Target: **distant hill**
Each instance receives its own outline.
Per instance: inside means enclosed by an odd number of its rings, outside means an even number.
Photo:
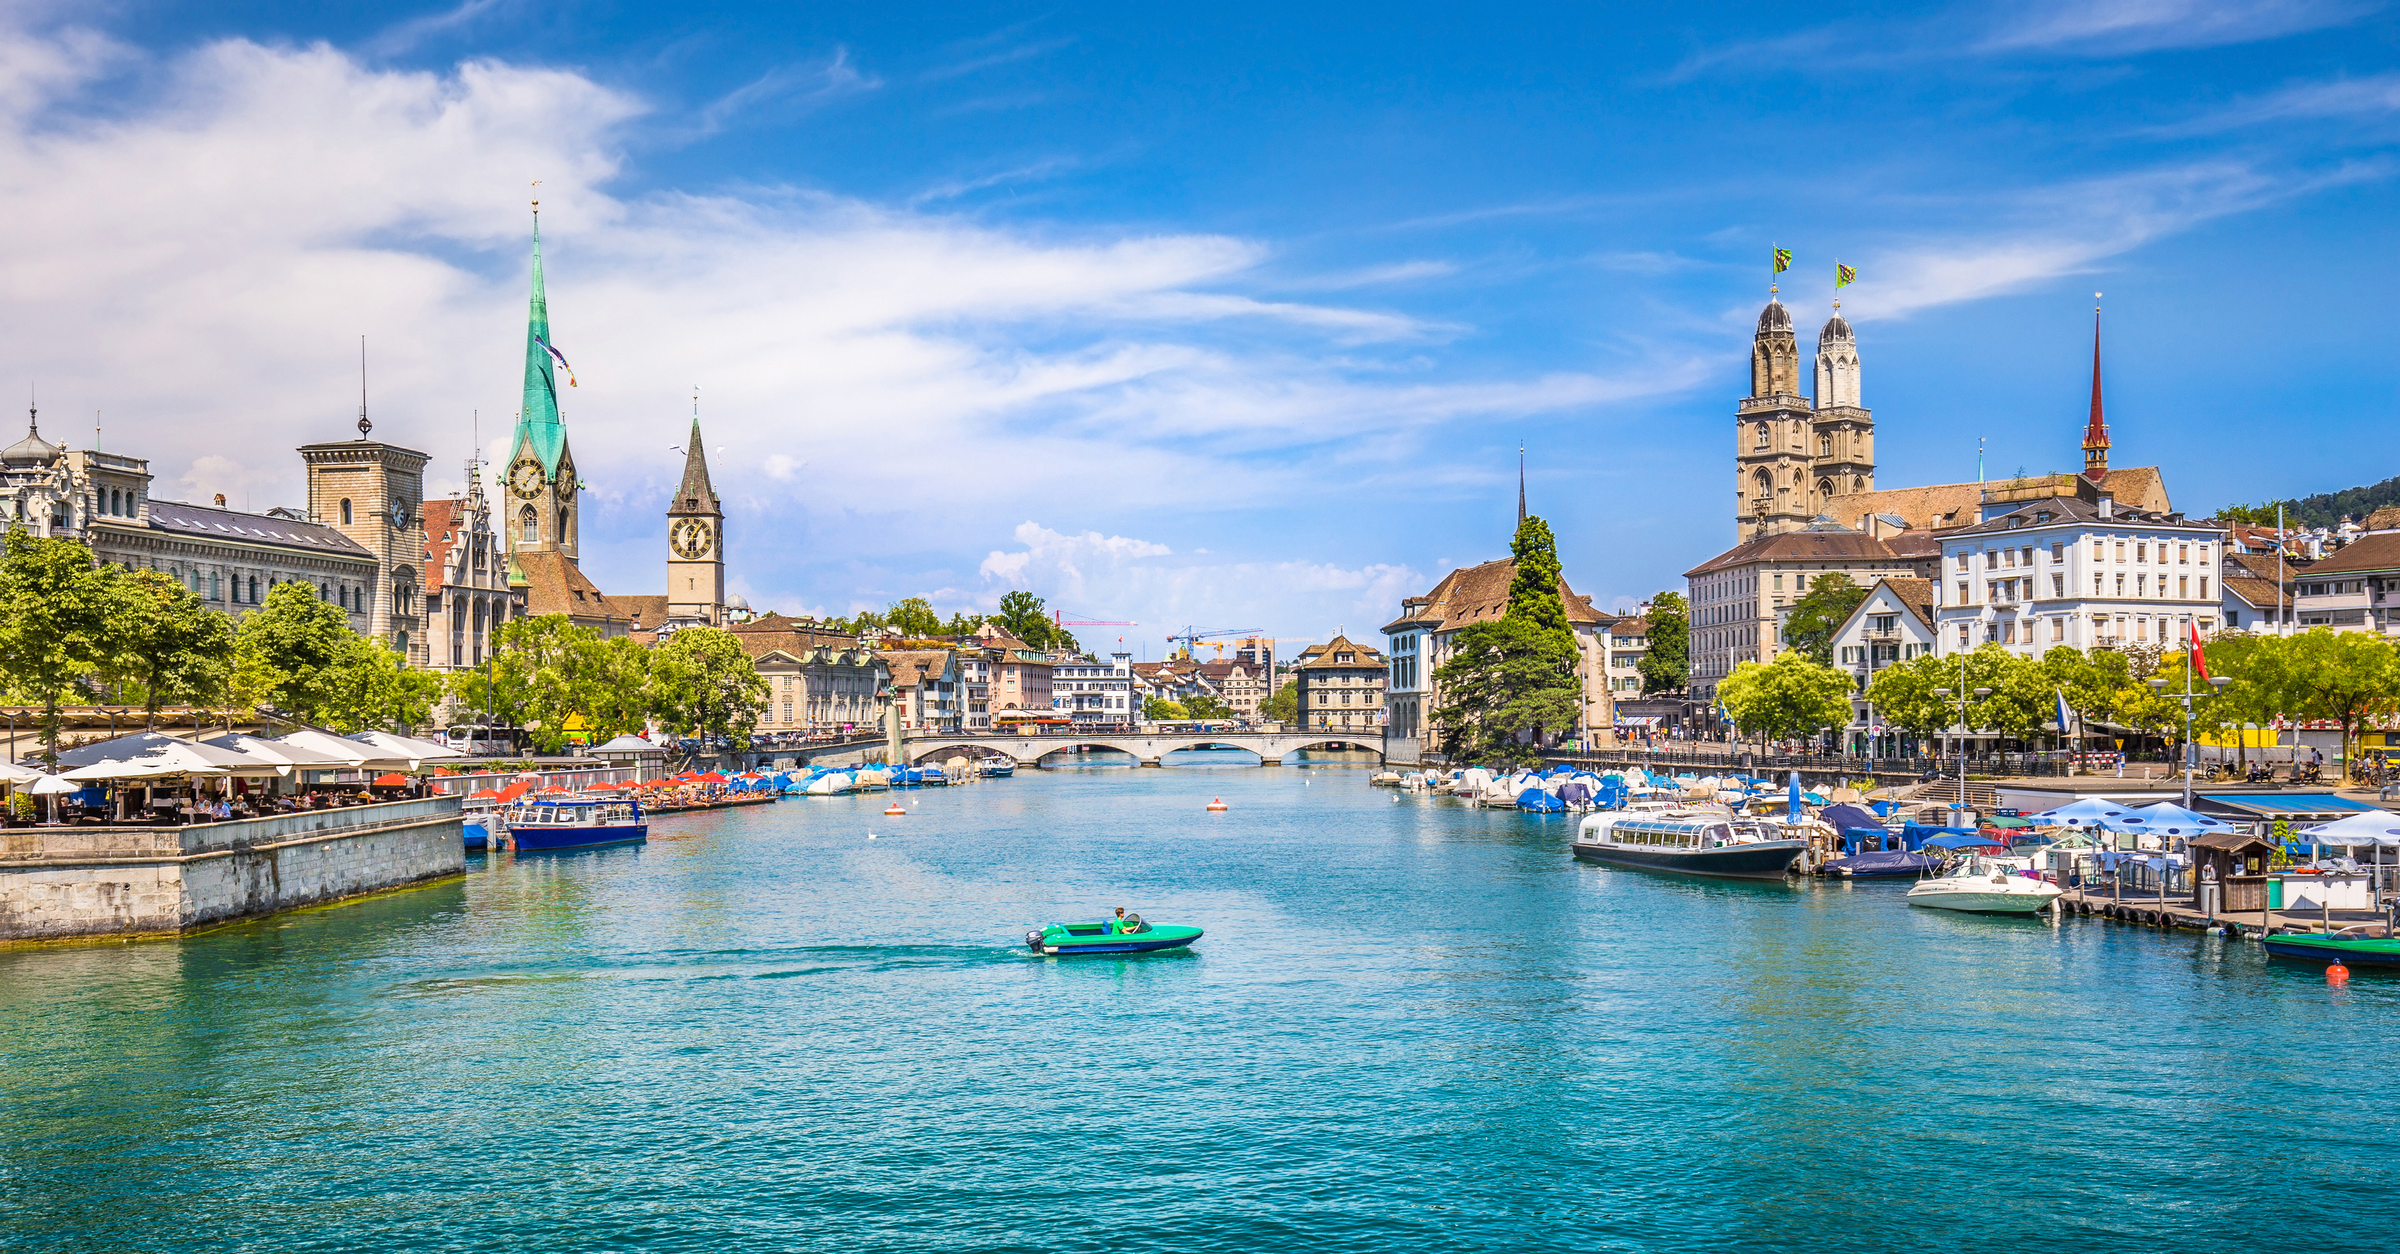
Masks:
[[[2287,525],[2312,527],[2335,525],[2345,516],[2363,522],[2368,514],[2379,508],[2400,505],[2400,476],[2373,485],[2278,502],[2271,500],[2257,506],[2228,505],[2217,517],[2272,525],[2277,504],[2284,506]]]

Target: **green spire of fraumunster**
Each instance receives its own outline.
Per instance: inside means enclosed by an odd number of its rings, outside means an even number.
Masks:
[[[555,474],[565,441],[557,400],[555,364],[553,359],[540,248],[538,202],[534,212],[530,302],[527,335],[523,405],[519,419],[517,447],[529,440],[546,473]]]

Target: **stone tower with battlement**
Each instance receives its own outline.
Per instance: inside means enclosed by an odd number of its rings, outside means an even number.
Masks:
[[[1873,489],[1874,456],[1872,415],[1860,403],[1860,370],[1854,332],[1837,311],[1820,332],[1815,364],[1816,400],[1800,396],[1797,343],[1788,309],[1772,298],[1758,319],[1752,354],[1752,394],[1737,405],[1736,494],[1737,542],[1802,529],[1823,511],[1833,496]]]

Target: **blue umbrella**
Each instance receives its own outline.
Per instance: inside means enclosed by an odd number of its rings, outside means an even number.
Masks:
[[[2037,826],[2059,826],[2129,830],[2128,819],[2136,813],[2130,808],[2104,799],[2087,797],[2039,814],[2025,816],[2028,822]],[[2137,821],[2131,826],[2141,826]]]
[[[2197,835],[2209,831],[2230,829],[2234,824],[2192,811],[2173,803],[2162,802],[2133,811],[2126,821],[2130,824],[2139,824],[2139,830],[2181,836]]]

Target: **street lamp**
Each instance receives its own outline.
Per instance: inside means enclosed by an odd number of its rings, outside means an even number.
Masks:
[[[1964,687],[1965,664],[1963,652],[1961,656],[1962,687],[1957,691],[1960,734],[1959,738],[1958,797],[1957,808],[1964,811],[1967,800],[1966,788],[1967,756],[1965,745],[1965,733],[1967,729],[1967,703],[1968,691]],[[1978,699],[1988,697],[1994,690],[1988,687],[1972,688],[1972,695]],[[1933,689],[1937,696],[1947,699],[1953,695],[1953,690],[1945,687]]]
[[[2193,777],[2196,767],[2196,746],[2192,738],[2195,700],[2222,695],[2224,690],[2233,680],[2228,676],[2211,677],[2207,682],[2217,691],[2208,693],[2197,693],[2191,688],[2192,669],[2188,662],[2183,670],[2186,682],[2185,690],[2180,696],[2168,695],[2169,701],[2181,701],[2185,716],[2184,754],[2185,760],[2183,804],[2188,811],[2193,799]],[[2165,695],[2166,680],[2154,678],[2147,682],[2154,691]]]

